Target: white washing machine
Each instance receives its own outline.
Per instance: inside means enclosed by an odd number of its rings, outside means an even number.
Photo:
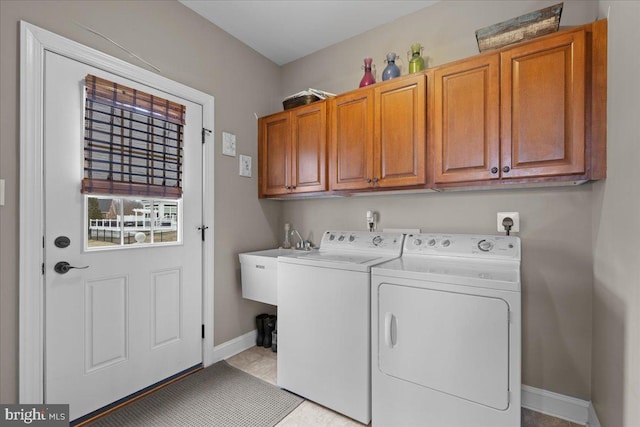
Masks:
[[[521,355],[521,283],[520,274],[521,248],[519,237],[500,236],[434,234],[411,234],[406,236],[402,258],[372,267],[372,424],[376,427],[390,426],[479,427],[514,427],[520,425]]]
[[[401,253],[404,235],[400,233],[379,233],[336,231],[328,231],[323,234],[319,250],[315,253],[297,253],[293,255],[278,257],[278,331],[277,382],[279,386],[366,424],[371,420],[371,328],[370,271],[372,266],[399,257]]]

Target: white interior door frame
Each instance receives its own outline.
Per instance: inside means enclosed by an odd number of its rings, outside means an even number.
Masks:
[[[213,96],[181,84],[28,23],[21,20],[20,97],[20,207],[19,233],[20,237],[19,260],[19,403],[44,403],[44,279],[42,268],[44,257],[43,241],[44,231],[43,140],[43,87],[45,51],[53,52],[140,83],[175,95],[201,105],[203,109],[203,127],[212,131],[203,153],[203,221],[208,228],[203,250],[203,259],[214,260],[214,131],[214,100]],[[212,262],[203,262],[203,279],[202,302],[205,337],[203,341],[203,364],[207,366],[213,363],[213,346],[214,268]]]

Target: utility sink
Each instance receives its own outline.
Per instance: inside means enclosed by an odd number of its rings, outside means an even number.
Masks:
[[[273,305],[277,305],[277,274],[278,264],[277,260],[278,256],[290,255],[297,251],[294,249],[275,248],[277,249],[271,249],[239,254],[241,267],[242,294],[243,298],[249,299]]]

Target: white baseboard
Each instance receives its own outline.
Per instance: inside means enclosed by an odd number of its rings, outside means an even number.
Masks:
[[[599,427],[599,424],[591,424],[591,411],[597,421],[591,402],[576,398],[525,385],[522,385],[521,403],[522,407],[579,424],[586,425],[590,427]]]
[[[213,351],[212,363],[215,363],[233,356],[256,345],[257,330],[254,330],[216,346],[214,346]]]
[[[601,425],[598,418],[593,405],[591,401],[588,410],[588,418],[587,427],[601,427]]]

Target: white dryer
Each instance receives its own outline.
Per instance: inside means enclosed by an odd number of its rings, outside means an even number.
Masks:
[[[323,235],[319,250],[315,253],[299,253],[278,257],[278,335],[277,382],[279,386],[366,424],[371,420],[371,354],[370,271],[372,266],[399,257],[401,253],[404,235],[400,233],[379,233],[336,231],[327,231]]]
[[[520,426],[521,354],[521,283],[520,274],[521,248],[519,237],[502,236],[435,234],[411,234],[406,236],[402,257],[372,268],[372,424],[376,426],[499,427]]]

